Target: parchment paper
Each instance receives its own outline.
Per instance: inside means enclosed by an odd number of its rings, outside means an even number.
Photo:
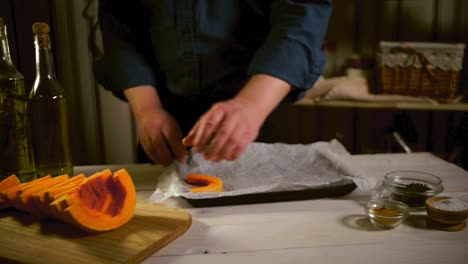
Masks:
[[[345,182],[353,181],[359,189],[370,190],[376,185],[376,181],[371,177],[365,177],[361,169],[349,162],[349,153],[340,142],[335,139],[329,142],[318,142],[308,145],[277,143],[272,144],[262,143],[252,143],[240,159],[233,161],[224,161],[216,163],[205,160],[202,155],[197,153],[193,155],[193,160],[188,164],[175,162],[162,173],[156,190],[148,200],[158,202],[170,197],[179,196],[191,199],[203,199],[226,196],[234,196],[255,193],[301,190],[339,184]],[[224,192],[191,193],[190,188],[194,186],[185,183],[184,178],[188,173],[199,173],[211,175],[221,178],[224,184]]]

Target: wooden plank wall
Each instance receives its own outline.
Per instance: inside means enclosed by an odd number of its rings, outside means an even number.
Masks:
[[[330,56],[330,69],[327,75],[339,75],[343,73],[343,68],[347,58],[356,53],[367,59],[374,59],[378,49],[378,41],[385,41],[446,42],[451,43],[464,43],[468,46],[468,0],[333,0],[334,9],[326,37],[326,43],[333,43],[336,47],[336,52]],[[468,59],[465,55],[461,87],[467,87]]]
[[[373,60],[378,51],[378,41],[401,41],[463,43],[468,46],[468,0],[335,0],[333,12],[325,42],[336,50],[328,55],[324,77],[343,76],[346,60],[354,54],[358,54],[363,58]],[[454,137],[461,138],[457,134],[462,125],[461,121],[468,114],[464,113],[371,109],[306,107],[302,106],[292,110],[296,122],[300,122],[302,131],[295,131],[294,143],[307,143],[338,138],[350,152],[356,154],[390,152],[404,152],[396,144],[390,133],[401,121],[395,121],[402,119],[409,121],[409,126],[414,128],[415,137],[409,137],[408,142],[413,151],[430,151],[447,159],[459,143]],[[465,48],[464,64],[460,82],[460,90],[468,94],[468,66]]]

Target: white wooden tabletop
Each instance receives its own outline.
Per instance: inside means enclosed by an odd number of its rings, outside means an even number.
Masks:
[[[377,229],[370,222],[364,212],[364,205],[369,199],[369,193],[357,190],[347,196],[336,198],[327,198],[299,201],[244,205],[197,208],[192,208],[184,201],[176,198],[169,200],[168,204],[185,208],[192,214],[193,224],[187,232],[142,263],[174,264],[183,263],[221,263],[225,264],[234,263],[361,263],[451,263],[468,263],[468,228],[457,232],[449,232],[432,229],[427,226],[425,212],[412,212],[403,224],[394,229],[388,230]],[[429,153],[403,154],[354,155],[350,158],[369,175],[380,177],[393,170],[416,170],[429,172],[442,177],[445,190],[443,194],[453,196],[468,195],[468,172]],[[140,199],[147,199],[154,190],[161,167],[147,164],[139,165],[130,164],[126,165],[115,165],[114,169],[126,167],[134,177],[138,193]],[[76,167],[76,172],[96,171],[100,167],[92,166]],[[102,165],[104,169],[110,165]]]

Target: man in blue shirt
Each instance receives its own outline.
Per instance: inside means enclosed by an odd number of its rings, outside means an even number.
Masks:
[[[195,151],[203,153],[206,159],[216,161],[237,159],[257,137],[262,126],[269,115],[282,101],[299,99],[315,82],[323,69],[324,57],[320,49],[327,27],[332,8],[331,0],[132,0],[100,0],[99,15],[105,53],[95,66],[96,77],[104,87],[129,103],[136,121],[140,142],[144,151],[153,162],[167,165],[176,159],[182,162],[186,160],[186,146],[192,146]]]

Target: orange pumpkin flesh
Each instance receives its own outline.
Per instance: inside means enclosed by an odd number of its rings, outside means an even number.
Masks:
[[[68,179],[70,177],[66,174],[55,177],[51,178],[24,191],[16,197],[15,202],[15,208],[32,213],[32,211],[37,212],[38,208],[34,205],[33,196],[35,193],[45,189],[50,188],[55,185]]]
[[[52,215],[49,210],[49,205],[53,200],[48,198],[51,196],[69,189],[69,188],[74,185],[76,186],[87,177],[83,174],[79,174],[68,179],[49,188],[43,190],[34,194],[33,196],[35,204],[39,211],[39,213],[35,216],[43,218],[51,217]]]
[[[126,223],[133,217],[136,206],[136,192],[132,179],[126,170],[122,169],[114,173],[107,169],[86,178],[83,174],[74,179],[65,175],[52,178],[48,176],[23,184],[10,179],[0,182],[0,196],[6,198],[5,203],[19,210],[25,211],[37,216],[57,219],[74,225],[82,229],[93,232],[99,232],[111,230],[119,227]],[[46,194],[50,194],[51,203]]]
[[[192,192],[220,192],[224,191],[223,184],[222,180],[219,178],[214,176],[203,174],[188,174],[186,178],[186,181],[190,184],[201,186],[202,187],[193,187],[189,190]]]
[[[9,207],[14,207],[14,201],[19,194],[28,189],[33,187],[35,185],[47,180],[51,178],[51,176],[49,175],[34,180],[5,190],[0,192],[0,196],[2,197]]]
[[[19,186],[21,183],[17,176],[15,175],[10,175],[10,176],[6,178],[0,182],[0,191],[3,191],[10,188],[17,186]]]
[[[133,216],[136,206],[136,192],[131,178],[125,169],[121,169],[108,177],[91,177],[82,183],[77,190],[77,201],[69,201],[70,206],[64,210],[62,214],[64,220],[86,230],[93,232],[99,232],[111,230],[121,226],[130,220]]]
[[[53,218],[64,221],[65,222],[70,222],[67,217],[65,217],[63,213],[65,209],[74,204],[78,199],[78,195],[74,191],[66,194],[65,194],[61,197],[53,202],[49,205],[49,212],[52,217]]]
[[[71,182],[67,185],[60,187],[56,189],[50,190],[44,194],[44,202],[46,206],[48,205],[65,194],[70,193],[73,189],[81,184],[86,178],[85,176],[84,178]]]
[[[21,185],[21,183],[17,176],[16,175],[12,175],[0,182],[0,192],[8,189],[16,187]],[[0,211],[1,209],[5,209],[8,207],[6,203],[2,197],[0,195]]]

